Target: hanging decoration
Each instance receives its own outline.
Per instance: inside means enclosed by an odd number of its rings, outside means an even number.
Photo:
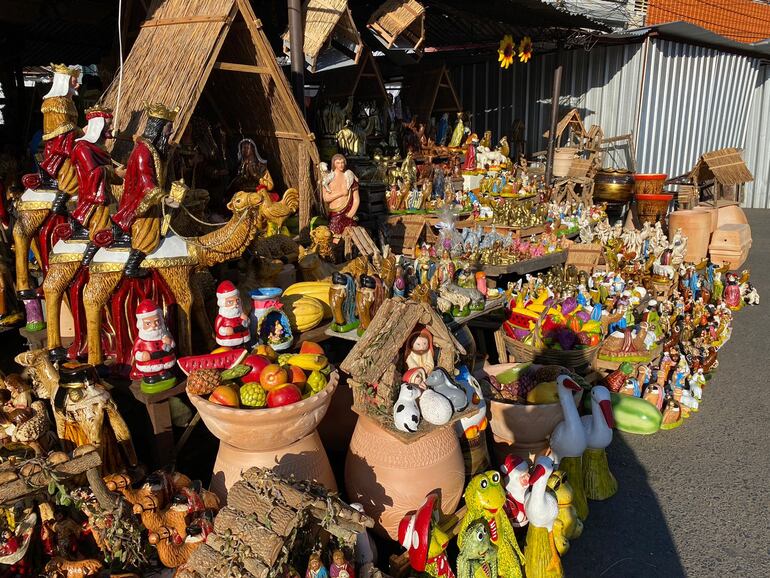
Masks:
[[[531,39],[529,36],[525,36],[521,41],[519,45],[519,52],[518,54],[520,62],[527,63],[530,59],[532,55],[533,49],[533,44]]]
[[[506,69],[512,64],[515,56],[515,48],[512,36],[510,35],[505,35],[503,39],[501,40],[498,51],[498,61],[500,64],[501,68]]]

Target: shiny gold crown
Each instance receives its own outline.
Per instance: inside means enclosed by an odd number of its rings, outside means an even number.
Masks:
[[[166,120],[170,122],[174,121],[180,109],[177,107],[173,109],[168,109],[165,105],[158,103],[145,103],[144,108],[149,117],[157,118]]]
[[[81,69],[77,67],[69,67],[64,64],[51,64],[51,68],[54,73],[59,74],[63,74],[73,76],[79,76],[81,73]]]

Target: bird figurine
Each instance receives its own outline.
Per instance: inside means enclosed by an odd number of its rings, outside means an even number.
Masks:
[[[527,526],[528,521],[524,506],[524,500],[526,491],[529,487],[529,462],[521,457],[511,454],[505,457],[504,463],[500,466],[500,470],[503,476],[507,498],[506,507],[511,524],[514,528]]]
[[[611,443],[615,424],[609,390],[603,386],[595,386],[591,391],[591,401],[592,415],[582,417],[582,422],[586,437],[587,448],[583,455],[583,482],[587,498],[593,500],[606,500],[616,493],[618,485],[616,480],[610,471],[607,459],[606,449]]]
[[[554,538],[554,526],[557,521],[559,510],[558,500],[553,492],[547,488],[549,478],[554,468],[553,460],[546,456],[537,457],[535,465],[529,480],[530,487],[525,498],[525,509],[528,515],[529,521],[526,539],[525,556],[525,565],[527,578],[559,578],[563,576],[563,570],[556,544]]]
[[[586,431],[579,415],[574,399],[574,394],[582,391],[582,387],[567,375],[560,375],[557,379],[557,390],[564,418],[554,429],[550,437],[550,443],[552,458],[560,470],[565,472],[574,492],[574,505],[581,520],[586,520],[589,510],[583,483],[583,455],[587,447]]]

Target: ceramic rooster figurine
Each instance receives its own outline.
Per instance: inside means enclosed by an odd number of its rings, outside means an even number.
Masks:
[[[529,462],[521,457],[511,454],[506,457],[504,462],[500,469],[503,476],[507,498],[506,507],[511,524],[514,528],[527,526],[528,521],[524,507],[524,500],[526,491],[529,487]]]
[[[555,428],[550,437],[550,445],[553,459],[559,469],[565,472],[574,492],[574,505],[581,520],[585,520],[589,512],[586,495],[583,485],[582,457],[587,447],[586,431],[580,417],[574,401],[574,393],[583,391],[581,387],[567,375],[562,375],[557,378],[557,390],[564,418]]]
[[[553,461],[548,457],[542,456],[536,459],[534,468],[529,480],[530,487],[525,498],[525,506],[529,519],[529,524],[527,532],[525,554],[525,566],[528,578],[559,578],[563,576],[563,570],[554,537],[554,526],[557,522],[559,508],[556,496],[547,487],[549,478],[554,468]]]
[[[586,496],[592,500],[606,500],[616,493],[618,486],[617,482],[609,469],[606,453],[606,448],[610,445],[613,436],[614,420],[610,393],[605,386],[596,386],[591,391],[591,398],[592,416],[583,416],[582,422],[586,437],[587,448],[583,456],[583,479]]]

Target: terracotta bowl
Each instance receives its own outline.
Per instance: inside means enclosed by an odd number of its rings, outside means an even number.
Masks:
[[[339,380],[338,371],[333,371],[330,376],[327,386],[320,392],[300,402],[283,407],[247,410],[227,407],[212,403],[200,396],[194,395],[188,396],[200,414],[203,421],[212,434],[226,444],[245,451],[267,451],[280,449],[291,445],[314,432],[326,413]]]
[[[514,453],[530,459],[546,450],[548,446],[548,438],[557,424],[564,420],[560,403],[530,405],[518,404],[489,400],[490,416],[489,424],[494,437],[495,445],[495,452],[498,458],[504,457],[504,453]],[[495,376],[517,366],[513,363],[485,366],[483,373]],[[582,396],[582,392],[574,394],[575,403],[578,408]],[[483,379],[484,375],[476,375]]]

